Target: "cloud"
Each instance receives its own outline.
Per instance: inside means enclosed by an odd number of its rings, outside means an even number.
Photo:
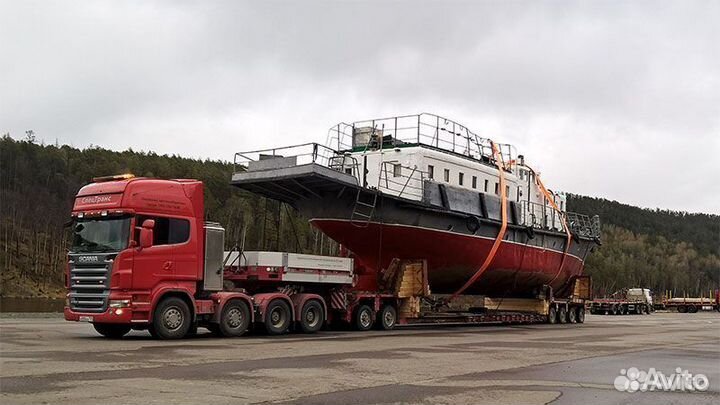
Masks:
[[[119,149],[130,148],[230,160],[234,151],[308,141],[324,141],[327,129],[337,122],[428,111],[462,122],[479,134],[516,145],[543,173],[547,183],[557,189],[610,198],[642,206],[720,213],[720,183],[713,178],[720,168],[720,53],[719,2],[515,2],[254,2],[22,2],[0,1],[0,35],[8,40],[0,42],[0,131],[19,136],[28,128],[48,142],[58,141],[81,147],[93,144]]]

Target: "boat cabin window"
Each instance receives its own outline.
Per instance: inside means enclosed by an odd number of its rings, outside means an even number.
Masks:
[[[401,177],[402,173],[402,166],[399,164],[393,164],[393,177]]]
[[[464,173],[460,172],[459,171],[458,182],[459,180],[459,185],[463,186],[464,177]]]
[[[447,182],[451,181],[450,180],[450,170],[448,169],[444,169],[444,180]]]
[[[510,197],[510,186],[507,186],[506,184],[506,195],[509,199]]]
[[[496,182],[495,185],[494,193],[497,195],[499,195],[499,183]]]
[[[434,177],[434,166],[432,165],[428,165],[428,177],[429,179],[433,179]]]
[[[484,192],[486,193],[488,192],[488,188],[489,182],[486,178],[484,181]]]
[[[477,176],[472,176],[472,188],[475,189],[477,188]]]

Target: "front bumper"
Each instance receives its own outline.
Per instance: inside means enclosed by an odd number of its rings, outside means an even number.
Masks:
[[[133,307],[117,308],[110,308],[102,313],[85,313],[72,311],[67,305],[64,309],[64,318],[68,321],[77,321],[97,323],[114,323],[121,324],[140,323],[147,322],[147,319],[137,319],[139,314],[133,317]]]

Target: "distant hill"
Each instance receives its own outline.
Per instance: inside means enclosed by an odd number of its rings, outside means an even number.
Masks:
[[[318,252],[322,235],[310,228],[305,219],[298,217],[289,207],[228,186],[233,164],[220,161],[200,160],[130,150],[118,152],[96,147],[79,149],[64,145],[43,145],[30,140],[18,141],[5,134],[0,140],[0,296],[61,296],[69,233],[62,225],[68,221],[73,197],[79,188],[97,176],[130,172],[138,176],[166,178],[195,178],[204,181],[206,186],[206,215],[208,219],[218,221],[226,227],[228,247],[240,241],[242,228],[246,229],[246,248]],[[642,286],[660,290],[669,289],[694,294],[720,285],[720,260],[718,256],[720,220],[718,216],[647,210],[603,199],[571,195],[567,204],[570,210],[591,214],[599,214],[603,223],[603,246],[590,256],[586,270],[592,275],[596,289],[601,292],[627,287]]]
[[[568,194],[568,210],[573,211],[590,213],[599,215],[602,223],[613,225],[627,229],[637,234],[643,234],[661,236],[669,240],[690,243],[701,253],[720,254],[720,216],[708,214],[655,209],[645,209],[605,199]]]

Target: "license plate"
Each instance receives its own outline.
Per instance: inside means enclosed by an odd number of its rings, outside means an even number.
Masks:
[[[80,316],[79,319],[80,322],[93,322],[94,318],[91,316]]]

